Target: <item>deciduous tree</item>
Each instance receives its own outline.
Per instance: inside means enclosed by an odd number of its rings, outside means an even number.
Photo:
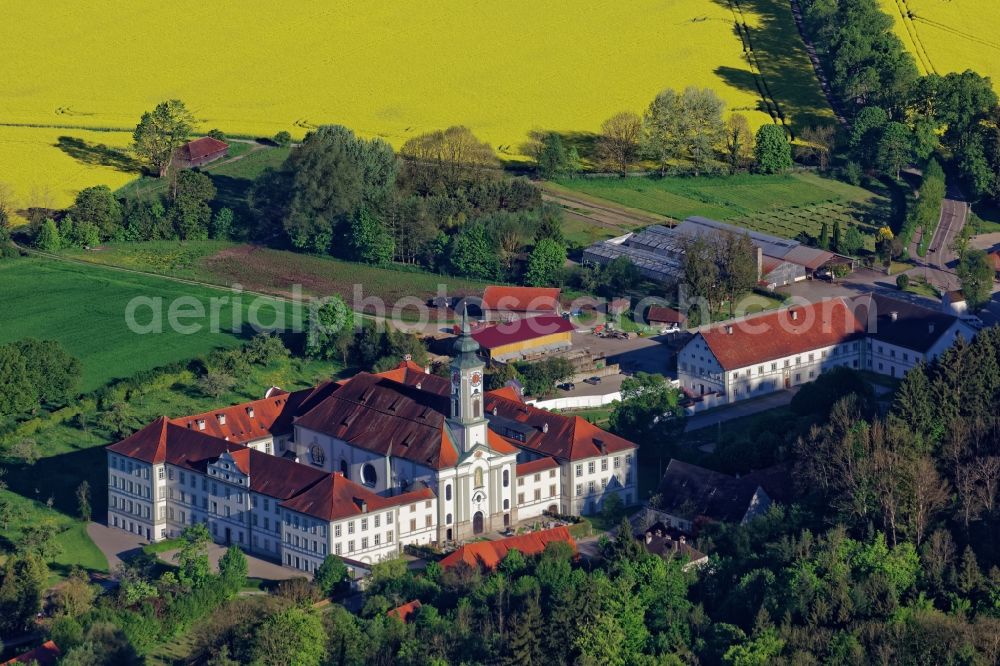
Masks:
[[[756,134],[755,141],[755,159],[758,171],[767,174],[777,174],[788,170],[792,165],[791,147],[786,132],[782,126],[771,124],[761,125]]]
[[[195,119],[193,115],[180,100],[173,99],[160,103],[151,111],[143,114],[133,134],[133,150],[139,158],[145,161],[154,173],[161,177],[165,175],[174,155],[175,150],[186,142],[195,126]]]
[[[642,129],[642,119],[635,113],[626,111],[616,114],[602,123],[598,139],[598,150],[602,159],[624,177],[639,155],[639,145]]]

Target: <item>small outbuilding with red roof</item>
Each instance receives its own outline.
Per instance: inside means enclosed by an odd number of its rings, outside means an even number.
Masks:
[[[214,137],[206,136],[191,141],[178,148],[174,156],[175,164],[182,168],[190,168],[199,167],[217,160],[225,156],[230,145]]]

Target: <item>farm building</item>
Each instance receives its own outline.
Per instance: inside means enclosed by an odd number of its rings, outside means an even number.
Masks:
[[[668,283],[676,282],[682,274],[685,242],[688,238],[702,236],[717,238],[721,234],[746,234],[758,252],[755,257],[760,285],[775,288],[805,279],[815,271],[832,263],[852,263],[850,258],[830,252],[809,247],[799,242],[745,229],[710,219],[696,216],[690,217],[672,229],[659,225],[653,225],[638,232],[599,242],[587,248],[583,255],[584,262],[604,265],[621,256],[627,257],[638,269],[640,273],[651,279]]]
[[[181,168],[190,168],[199,167],[212,162],[224,156],[230,145],[215,138],[206,136],[189,142],[179,148],[175,155],[175,164]]]
[[[648,310],[646,316],[647,321],[651,326],[670,325],[675,324],[679,326],[684,326],[687,321],[687,317],[681,312],[673,308],[664,306],[651,306]]]
[[[512,317],[525,316],[552,315],[558,315],[560,310],[560,298],[561,290],[557,288],[490,286],[484,290],[482,301],[482,307],[485,317],[489,320],[508,320]]]
[[[605,307],[606,313],[611,316],[619,316],[627,313],[630,307],[630,299],[624,297],[620,297],[608,301]]]
[[[54,641],[48,640],[40,646],[4,662],[0,666],[12,666],[18,664],[37,664],[37,666],[53,666],[58,662],[61,655],[61,651]]]
[[[491,360],[505,361],[521,359],[525,356],[571,348],[574,325],[568,320],[558,316],[548,315],[515,320],[482,328],[474,332],[472,336],[482,349],[486,350]]]

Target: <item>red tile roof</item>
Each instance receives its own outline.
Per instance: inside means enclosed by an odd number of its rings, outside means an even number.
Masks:
[[[35,662],[40,666],[54,666],[61,655],[61,651],[58,647],[52,640],[48,640],[38,647],[2,663],[0,666],[8,666],[21,663],[26,664]]]
[[[687,318],[684,314],[673,308],[660,306],[651,306],[647,313],[647,320],[651,323],[655,322],[660,323],[675,323],[682,324],[686,322]]]
[[[408,623],[422,606],[420,600],[415,600],[388,611],[386,616],[399,618],[404,623]]]
[[[489,286],[484,291],[482,299],[483,308],[495,312],[538,312],[558,313],[559,308],[559,300],[561,289],[555,288]]]
[[[838,298],[786,309],[749,318],[743,321],[716,325],[698,333],[725,370],[732,370],[841,343],[863,333],[864,327],[844,300]]]
[[[148,463],[164,463],[166,453],[167,433],[170,423],[165,416],[161,416],[146,426],[124,439],[106,448],[111,451],[127,457],[138,459]]]
[[[243,443],[261,439],[274,435],[282,435],[291,433],[293,414],[316,389],[307,389],[293,393],[282,391],[272,391],[270,397],[230,406],[198,414],[171,419],[172,423],[203,432],[218,438]]]
[[[214,138],[206,136],[189,142],[180,148],[182,159],[191,160],[196,160],[228,150],[229,144]]]
[[[389,455],[404,458],[435,469],[453,466],[458,462],[458,453],[448,434],[446,419],[450,412],[449,396],[440,394],[428,387],[400,383],[389,378],[362,372],[341,385],[317,405],[296,420],[297,425],[334,437],[383,456]],[[424,381],[436,386],[430,375],[422,375]]]
[[[545,457],[539,459],[523,463],[517,464],[516,471],[518,476],[526,475],[560,467],[558,461],[551,457]]]
[[[383,497],[346,478],[339,473],[325,474],[321,481],[313,485],[307,490],[281,503],[282,507],[328,521],[336,520],[366,513],[375,510],[379,510],[392,506],[404,505],[435,498],[434,492],[427,487],[390,497]]]
[[[482,566],[492,571],[504,558],[510,550],[516,549],[523,554],[530,556],[542,553],[549,542],[567,542],[576,553],[576,543],[565,526],[554,528],[506,538],[494,541],[481,541],[464,545],[441,560],[439,564],[443,567],[455,566],[463,562],[473,567]]]
[[[995,251],[988,254],[987,257],[993,267],[995,271],[1000,272],[1000,251]]]
[[[570,332],[575,330],[575,326],[568,320],[562,317],[549,315],[522,319],[516,319],[510,322],[486,327],[472,333],[472,337],[485,349],[491,349],[501,346],[530,340],[558,333]]]
[[[557,414],[510,399],[499,390],[486,393],[485,404],[491,428],[515,447],[560,460],[576,460],[599,456],[607,453],[628,452],[636,449],[637,445],[616,435],[604,431],[580,417]],[[524,436],[522,441],[514,432]]]

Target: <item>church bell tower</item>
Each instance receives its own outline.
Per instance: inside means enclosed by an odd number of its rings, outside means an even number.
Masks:
[[[449,421],[452,427],[452,432],[463,453],[469,452],[477,445],[486,443],[488,423],[484,415],[484,372],[485,366],[478,356],[479,345],[472,336],[468,321],[467,312],[463,312],[461,334],[454,344],[454,359],[451,364],[451,414]]]

